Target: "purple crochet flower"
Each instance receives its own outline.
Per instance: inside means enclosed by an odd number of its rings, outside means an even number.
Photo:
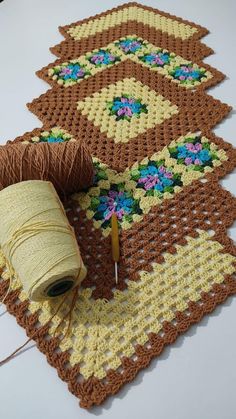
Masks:
[[[89,57],[88,60],[89,60],[91,64],[93,64],[97,67],[104,65],[114,64],[115,62],[120,61],[120,58],[112,54],[107,50],[102,50],[102,49],[100,50]]]
[[[91,197],[91,204],[90,208],[94,213],[94,219],[102,222],[102,226],[105,227],[110,225],[110,221],[112,214],[116,214],[119,221],[120,222],[124,220],[131,222],[134,214],[139,214],[142,212],[139,206],[139,200],[135,199],[130,191],[125,190],[123,184],[112,184],[110,190],[101,190],[101,195],[96,197]]]
[[[133,54],[135,53],[142,48],[143,44],[144,43],[137,38],[127,38],[124,40],[122,40],[114,44],[118,47],[126,54]]]
[[[139,116],[142,112],[147,113],[147,107],[145,104],[141,103],[141,99],[136,99],[128,95],[124,95],[120,97],[115,97],[113,101],[107,103],[107,106],[111,114],[116,116],[116,120],[119,120],[124,119],[130,121],[133,116]]]
[[[192,84],[197,81],[201,81],[203,77],[204,78],[207,77],[205,73],[207,73],[205,69],[198,68],[194,68],[192,64],[184,64],[174,68],[174,69],[170,71],[170,75],[172,75],[174,79],[179,80],[181,83],[186,84]]]
[[[65,66],[64,66],[59,69],[54,69],[54,73],[58,76],[58,78],[64,81],[70,80],[75,81],[76,81],[83,78],[88,74],[90,74],[89,71],[84,68],[84,67],[77,63],[70,63]]]
[[[183,142],[179,144],[174,147],[169,148],[170,156],[173,158],[177,159],[178,164],[184,164],[187,166],[193,166],[188,169],[193,170],[204,171],[205,166],[212,167],[213,165],[213,160],[219,160],[217,153],[211,149],[209,142],[202,142],[200,136],[196,136],[195,138],[186,138]]]

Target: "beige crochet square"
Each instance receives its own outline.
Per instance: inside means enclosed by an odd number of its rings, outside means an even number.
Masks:
[[[147,86],[138,81],[133,78],[125,78],[104,88],[81,101],[78,102],[78,108],[89,120],[93,122],[95,126],[99,128],[102,133],[106,133],[107,137],[113,139],[115,143],[125,143],[157,125],[162,123],[173,115],[178,113],[178,107],[167,100],[163,96],[158,94]],[[146,111],[134,114],[128,119],[117,119],[117,115],[112,114],[109,108],[109,104],[114,102],[114,98],[118,98],[127,96],[135,101],[139,101]]]

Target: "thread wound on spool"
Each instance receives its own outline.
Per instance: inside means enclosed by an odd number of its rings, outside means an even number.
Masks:
[[[50,297],[55,297],[78,285],[86,275],[86,269],[81,258],[77,241],[73,229],[69,224],[62,204],[52,184],[48,182],[35,180],[22,182],[8,187],[0,192],[0,244],[9,263],[22,283],[23,287],[30,299],[37,301]]]
[[[49,297],[56,297],[61,295],[65,293],[71,289],[74,285],[74,283],[73,278],[63,278],[63,279],[56,282],[48,287],[46,291],[46,295]]]
[[[63,197],[88,187],[92,184],[94,173],[92,159],[87,149],[80,141],[70,140],[70,141],[59,143],[39,143],[35,144],[31,143],[26,144],[22,142],[10,143],[4,146],[0,146],[0,189],[19,182],[29,180],[44,180],[52,182],[59,195]]]

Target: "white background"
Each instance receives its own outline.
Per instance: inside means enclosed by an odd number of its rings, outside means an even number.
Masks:
[[[48,365],[44,356],[31,343],[28,350],[0,368],[0,418],[5,419],[86,419],[98,416],[103,418],[142,419],[234,419],[236,414],[235,397],[236,375],[235,353],[236,337],[235,327],[236,311],[236,300],[231,298],[210,316],[177,340],[176,344],[166,350],[158,360],[154,360],[149,368],[139,374],[133,383],[124,387],[117,396],[108,400],[104,405],[89,412],[79,408],[77,399],[68,392],[66,384],[59,379],[55,370]],[[123,3],[118,0],[44,0],[4,0],[0,5],[0,138],[1,144],[41,125],[38,119],[26,109],[25,104],[46,91],[50,87],[35,76],[34,72],[56,59],[49,51],[49,47],[58,43],[63,39],[56,27],[96,14]],[[215,53],[204,61],[226,73],[228,78],[222,83],[209,91],[213,96],[235,107],[236,62],[235,55],[235,0],[158,0],[143,0],[142,3],[198,23],[208,28],[211,33],[202,41],[214,49]],[[6,313],[0,317],[0,360],[26,340],[25,331],[19,327],[13,317]],[[235,142],[235,115],[233,111],[230,116],[215,129],[216,133],[231,142]],[[231,175],[223,181],[224,187],[234,192],[235,175]],[[230,236],[236,239],[236,229],[230,229]],[[4,306],[0,311],[4,313]]]

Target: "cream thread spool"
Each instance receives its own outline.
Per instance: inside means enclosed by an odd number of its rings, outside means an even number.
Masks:
[[[0,244],[6,257],[22,284],[30,299],[36,301],[60,295],[79,284],[84,278],[87,272],[82,260],[74,232],[68,221],[62,204],[53,186],[50,182],[34,180],[17,183],[6,188],[0,192]]]

